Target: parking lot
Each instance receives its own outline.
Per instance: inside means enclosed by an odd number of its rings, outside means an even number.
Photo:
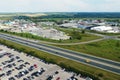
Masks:
[[[63,70],[65,69],[62,69],[58,66],[53,64],[49,64],[42,60],[26,54],[24,53],[20,53],[16,51],[13,50],[15,49],[10,49],[5,46],[1,45],[0,46],[0,80],[86,80],[83,78],[79,76],[81,75],[77,75],[76,77],[76,74],[72,72],[67,72]]]

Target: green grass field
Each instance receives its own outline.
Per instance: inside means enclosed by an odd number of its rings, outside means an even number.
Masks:
[[[56,46],[68,49],[76,51],[81,52],[88,54],[89,54],[101,57],[113,60],[118,61],[120,62],[120,41],[114,40],[105,40],[97,42],[87,44],[75,45],[63,45],[65,46],[59,45],[53,45]]]
[[[77,72],[91,75],[92,76],[99,77],[100,80],[119,80],[120,78],[120,76],[112,73],[110,72],[109,72],[99,69],[88,66],[85,65],[74,61],[72,61],[68,59],[66,59],[61,57],[46,53],[47,52],[43,52],[29,47],[21,45],[22,44],[18,44],[10,41],[5,40],[0,38],[0,43],[4,44],[8,46],[8,45],[14,47],[16,49],[21,50],[28,53],[29,54],[30,54],[37,57],[41,59],[43,59],[50,62],[52,61],[58,65],[64,64],[62,65],[64,65],[68,68],[74,69],[73,68],[77,71]],[[96,80],[98,79],[93,79]]]

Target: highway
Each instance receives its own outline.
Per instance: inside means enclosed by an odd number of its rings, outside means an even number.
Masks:
[[[40,50],[51,54],[63,57],[69,59],[82,63],[88,65],[99,68],[104,70],[108,70],[107,71],[115,73],[120,75],[120,62],[112,61],[113,60],[104,59],[99,57],[93,56],[86,54],[82,53],[69,50],[61,48],[48,45],[41,43],[39,43],[29,40],[18,37],[13,36],[6,34],[0,33],[0,38],[2,38],[8,40],[24,45]],[[88,62],[87,64],[86,59],[90,60],[89,64]]]

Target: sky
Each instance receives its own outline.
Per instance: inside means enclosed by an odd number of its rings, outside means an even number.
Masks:
[[[0,0],[0,12],[120,12],[120,0]]]

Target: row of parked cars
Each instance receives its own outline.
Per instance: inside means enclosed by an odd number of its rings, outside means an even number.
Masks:
[[[49,63],[43,60],[39,59],[27,54],[21,53],[16,54],[10,53],[5,52],[5,53],[0,54],[0,80],[44,80],[42,79],[47,80],[62,80],[63,76],[61,70],[62,72],[62,70],[60,67],[59,69],[57,65],[52,65]],[[65,77],[66,79],[67,80],[78,80],[75,75],[71,76],[73,74],[68,75],[70,76]],[[68,72],[63,69],[66,73],[63,74],[66,74],[70,72]],[[30,62],[30,60],[32,60],[33,58],[34,60]],[[55,70],[53,68],[54,66]],[[48,71],[50,70],[51,72]]]
[[[6,76],[9,77],[8,80],[35,80],[35,78],[40,76],[41,75],[45,72],[45,69],[41,67],[40,69],[37,64],[32,63],[32,64],[28,62],[23,60],[18,56],[14,55],[11,53],[2,53],[4,54],[0,54],[0,58],[4,58],[6,55],[7,59],[7,60],[1,62],[0,69],[0,78],[5,78]],[[16,74],[14,73],[16,70],[17,73]]]

